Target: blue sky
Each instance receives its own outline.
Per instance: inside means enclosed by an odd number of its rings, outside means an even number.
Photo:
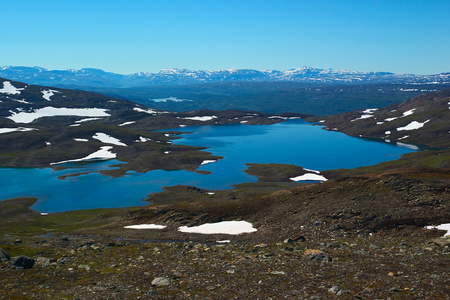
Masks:
[[[85,67],[97,68],[116,73],[157,72],[165,68],[179,68],[209,70],[235,68],[270,69],[285,70],[305,66],[363,71],[388,71],[398,73],[433,74],[450,71],[450,1],[382,0],[344,0],[340,1],[322,0],[298,1],[284,0],[123,0],[5,0],[0,2],[1,12],[0,65],[39,66],[50,69],[77,69]]]

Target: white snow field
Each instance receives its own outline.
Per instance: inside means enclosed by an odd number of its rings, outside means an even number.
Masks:
[[[223,222],[211,223],[206,223],[202,225],[192,227],[182,226],[177,229],[181,232],[189,233],[212,234],[221,234],[236,235],[244,233],[250,233],[258,231],[252,224],[246,221],[221,221]]]
[[[11,116],[7,117],[17,123],[30,123],[39,118],[45,117],[62,116],[69,116],[92,117],[106,117],[111,115],[106,112],[108,109],[90,108],[63,108],[47,107],[43,107],[45,108],[38,109],[32,112],[25,112],[13,113]]]

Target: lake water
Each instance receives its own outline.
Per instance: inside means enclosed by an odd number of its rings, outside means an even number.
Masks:
[[[242,171],[246,169],[245,163],[274,163],[293,164],[315,170],[325,170],[373,165],[385,161],[397,159],[403,154],[416,151],[407,147],[400,147],[392,144],[347,136],[341,133],[322,130],[320,126],[314,126],[301,120],[291,120],[286,122],[272,125],[246,125],[242,124],[228,125],[187,127],[174,129],[183,132],[195,132],[191,134],[181,134],[183,138],[174,140],[174,144],[210,147],[206,150],[224,158],[216,162],[203,165],[198,169],[212,172],[208,176],[186,171],[170,171],[158,170],[145,173],[130,172],[126,177],[112,178],[95,173],[71,177],[61,180],[56,177],[79,172],[93,171],[110,168],[110,165],[117,164],[118,160],[88,163],[75,163],[67,164],[71,169],[56,171],[49,168],[0,168],[0,200],[28,196],[37,197],[38,201],[31,208],[41,212],[58,212],[85,209],[138,206],[147,204],[141,200],[153,192],[162,191],[161,187],[182,184],[213,190],[232,188],[232,185],[246,182],[256,182],[257,178]]]

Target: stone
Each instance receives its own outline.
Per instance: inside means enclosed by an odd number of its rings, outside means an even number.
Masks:
[[[283,271],[271,271],[270,274],[275,275],[285,275],[287,274]]]
[[[50,266],[52,262],[53,263],[57,261],[55,259],[51,259],[44,257],[37,257],[35,262],[37,262],[35,263],[44,267]]]
[[[158,287],[162,286],[166,286],[170,285],[170,279],[165,277],[157,277],[153,279],[151,283],[152,285]]]
[[[19,256],[11,258],[8,265],[9,265],[10,268],[23,269],[28,269],[33,267],[35,262],[35,260],[34,259],[27,256],[21,255],[23,256]]]
[[[84,269],[88,271],[92,268],[88,265],[84,264],[81,264],[77,267],[80,269]]]
[[[0,248],[0,261],[9,261],[10,259],[10,258],[9,254],[4,251],[4,250]]]
[[[341,290],[342,289],[338,286],[336,285],[332,287],[328,290],[328,293],[337,295]]]

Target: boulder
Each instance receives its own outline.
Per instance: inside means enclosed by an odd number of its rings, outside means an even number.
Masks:
[[[33,267],[35,262],[35,260],[34,259],[27,256],[22,255],[22,256],[13,257],[9,262],[9,266],[10,268],[23,269],[28,269]]]

